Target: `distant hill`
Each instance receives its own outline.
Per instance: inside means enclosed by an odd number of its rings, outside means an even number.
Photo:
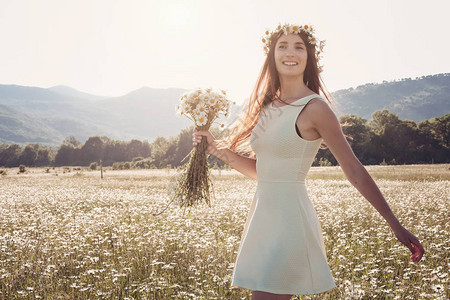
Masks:
[[[366,119],[370,120],[372,113],[378,110],[385,109],[398,115],[400,119],[412,120],[418,122],[450,113],[450,73],[426,76],[414,79],[407,78],[398,81],[386,82],[379,84],[375,84],[371,83],[353,88],[337,91],[332,94],[343,114],[356,114]]]
[[[69,135],[83,142],[90,136],[103,135],[113,139],[125,140],[136,139],[151,141],[158,136],[176,136],[182,129],[192,125],[192,120],[175,114],[175,108],[181,95],[185,90],[176,88],[166,89],[155,89],[144,87],[119,97],[104,97],[81,92],[66,86],[56,86],[47,89],[43,88],[12,85],[0,85],[0,143],[16,143],[21,144],[38,143],[57,147]],[[417,122],[450,113],[450,73],[414,78],[378,84],[368,84],[332,93],[342,114],[356,114],[369,120],[373,112],[386,108],[403,119],[413,120]],[[242,106],[233,105],[228,119],[222,117],[217,123],[224,122],[228,124],[235,120]]]
[[[67,86],[59,85],[60,86],[55,86],[48,89],[55,92],[56,92],[60,94],[68,96],[77,98],[81,98],[89,100],[99,100],[107,98],[109,97],[103,96],[94,95],[83,92],[77,90]]]
[[[125,137],[111,125],[111,112],[100,108],[93,101],[81,98],[65,96],[50,90],[41,88],[12,85],[0,85],[0,99],[1,111],[5,118],[8,117],[8,122],[1,121],[0,142],[15,142],[21,144],[38,142],[50,145],[59,145],[65,137],[72,135],[82,140],[90,136],[95,132],[99,135],[109,135],[115,138],[121,138]],[[37,130],[44,132],[37,134]],[[11,140],[10,136],[16,136]],[[16,119],[14,123],[12,119]]]
[[[0,143],[27,143],[31,141],[43,144],[54,144],[61,141],[65,138],[62,133],[36,118],[31,117],[26,114],[16,111],[4,105],[0,105]]]

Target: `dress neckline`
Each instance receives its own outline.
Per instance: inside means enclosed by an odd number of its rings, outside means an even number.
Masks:
[[[272,108],[281,108],[285,106],[289,106],[294,103],[298,101],[309,97],[314,96],[320,97],[320,95],[316,94],[312,94],[308,95],[293,101],[294,102],[290,102],[289,104],[285,104],[281,106],[273,106],[273,102],[274,102],[273,100],[270,104],[271,109]]]

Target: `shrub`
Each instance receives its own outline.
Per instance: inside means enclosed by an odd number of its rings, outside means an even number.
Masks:
[[[89,166],[89,170],[97,170],[97,165],[98,167],[97,162],[92,162]]]
[[[114,164],[113,162],[112,169],[115,170],[121,170],[130,169],[131,167],[131,166],[130,162],[115,162]]]
[[[19,166],[19,171],[20,173],[24,173],[26,170],[26,166],[22,164]]]
[[[112,166],[112,169],[115,170],[121,170],[122,168],[122,163],[120,162],[114,162]]]
[[[319,164],[321,166],[332,166],[331,162],[327,159],[322,157],[321,159],[320,157]]]
[[[0,170],[0,175],[7,175],[7,171],[5,170]]]
[[[142,160],[136,161],[132,163],[132,168],[141,169],[151,169],[152,167],[152,160],[150,159],[144,159]]]

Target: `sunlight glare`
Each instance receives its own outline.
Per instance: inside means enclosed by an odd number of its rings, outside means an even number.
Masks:
[[[157,20],[158,30],[164,35],[172,37],[185,37],[190,35],[197,22],[198,19],[196,15],[197,10],[195,2],[189,2],[176,0],[174,1],[168,1],[160,2],[157,8],[156,14]]]

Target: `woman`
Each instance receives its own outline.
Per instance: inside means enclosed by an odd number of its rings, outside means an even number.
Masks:
[[[209,131],[193,131],[193,143],[195,147],[201,140],[202,136],[206,137],[207,151],[243,174],[257,180],[257,187],[244,228],[233,274],[232,287],[241,287],[253,290],[252,299],[288,299],[297,294],[316,294],[330,290],[336,286],[328,265],[320,223],[306,191],[305,178],[322,141],[331,150],[347,178],[387,221],[399,241],[410,249],[412,261],[419,262],[425,252],[418,239],[400,224],[369,174],[356,157],[346,140],[338,120],[327,102],[331,102],[322,87],[318,62],[323,45],[314,35],[314,29],[309,25],[299,26],[286,24],[278,26],[274,31],[267,31],[263,41],[267,56],[257,83],[249,100],[247,112],[242,123],[234,128],[230,142],[215,139]],[[237,150],[250,138],[251,149]],[[240,152],[250,154],[247,158]],[[320,91],[326,98],[319,96]]]

